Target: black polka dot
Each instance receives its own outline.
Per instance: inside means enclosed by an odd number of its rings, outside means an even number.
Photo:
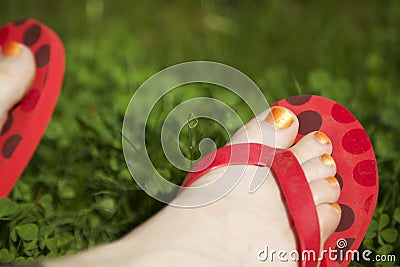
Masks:
[[[39,68],[43,67],[47,65],[50,59],[50,46],[48,45],[42,45],[38,50],[35,55],[36,60],[36,64],[38,68]]]
[[[19,26],[25,23],[26,21],[26,19],[22,19],[17,21],[16,21],[12,24]]]
[[[34,44],[39,40],[41,33],[41,28],[39,25],[35,24],[33,25],[32,25],[25,31],[23,39],[24,44],[30,46]]]
[[[341,189],[343,189],[343,180],[341,176],[337,173],[335,176],[335,177],[338,181]]]
[[[346,239],[341,238],[341,239],[336,240],[337,244],[334,250],[336,255],[337,256],[333,258],[335,258],[337,262],[342,263],[345,259],[346,261],[346,255],[348,255],[347,251],[350,250],[355,240],[355,238],[344,238]]]
[[[11,157],[18,145],[22,139],[23,138],[19,135],[13,135],[7,139],[2,149],[2,155],[6,158],[11,158]]]
[[[295,106],[299,106],[304,104],[310,100],[312,96],[310,95],[297,95],[299,96],[294,96],[286,99],[287,102],[291,105]]]
[[[8,116],[6,121],[1,130],[0,135],[2,135],[6,133],[11,127],[13,122],[13,118],[11,113],[8,113]]]
[[[341,232],[346,230],[351,227],[354,221],[355,217],[354,213],[352,209],[346,205],[342,204],[340,204],[341,210],[342,208],[341,218],[340,222],[336,230],[336,232]]]
[[[48,73],[49,72],[46,72],[43,79],[43,85],[45,85],[47,81]]]
[[[322,124],[322,119],[320,115],[316,112],[311,110],[307,110],[297,115],[297,116],[299,120],[299,133],[305,135],[313,131],[315,131],[319,130]]]

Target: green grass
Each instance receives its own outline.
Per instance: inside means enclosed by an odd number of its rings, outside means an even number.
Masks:
[[[132,180],[124,162],[121,145],[121,129],[123,116],[131,95],[151,75],[168,66],[190,60],[210,60],[225,63],[241,70],[253,79],[262,90],[270,103],[298,93],[318,94],[340,102],[351,110],[366,128],[376,151],[380,177],[380,192],[377,209],[361,250],[370,249],[379,254],[394,254],[400,259],[400,240],[398,233],[400,222],[399,172],[400,168],[400,122],[399,118],[400,106],[400,2],[395,0],[355,1],[303,1],[275,0],[253,3],[242,1],[173,1],[59,0],[4,0],[0,9],[0,24],[28,17],[39,19],[54,29],[64,41],[67,57],[67,67],[63,91],[53,118],[40,146],[9,198],[0,200],[0,263],[28,261],[74,253],[120,237],[160,209],[162,205],[145,194]],[[157,167],[178,184],[184,175],[167,164],[156,143],[151,142],[148,148]],[[198,139],[203,136],[211,137],[221,144],[226,140],[225,133],[216,125],[208,128],[196,127],[194,131]],[[189,93],[181,93],[163,100],[162,106],[170,107],[189,97]],[[156,113],[146,138],[153,139],[159,136]],[[398,263],[363,263],[353,266],[394,266]],[[188,156],[188,142],[182,133],[182,149]],[[218,95],[217,90],[208,89],[205,96]],[[240,110],[243,119],[249,119],[249,114]],[[193,86],[197,94],[202,94],[201,87]]]

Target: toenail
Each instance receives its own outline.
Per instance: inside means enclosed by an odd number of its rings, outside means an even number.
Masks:
[[[321,161],[325,164],[329,166],[333,166],[335,165],[335,161],[334,160],[331,156],[327,154],[323,154],[321,157]]]
[[[342,210],[339,204],[335,203],[331,204],[330,204],[332,208],[333,209],[340,214],[341,214]]]
[[[279,107],[274,107],[271,111],[266,118],[265,121],[271,124],[280,129],[284,129],[289,127],[294,121],[294,118],[292,114],[287,110],[283,108]]]
[[[17,56],[21,53],[22,49],[22,47],[19,43],[12,41],[7,44],[2,52],[3,55],[6,56]]]
[[[329,144],[330,142],[330,140],[326,134],[320,131],[316,131],[314,134],[314,137],[322,144]]]
[[[334,186],[339,186],[339,182],[338,181],[335,177],[331,176],[327,178],[324,179],[328,182],[328,183]]]

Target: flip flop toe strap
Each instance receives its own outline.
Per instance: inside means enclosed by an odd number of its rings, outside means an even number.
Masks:
[[[207,155],[195,165],[186,177],[184,185],[186,187],[208,172],[216,168],[229,165],[254,165],[271,168],[275,177],[278,182],[287,207],[289,211],[294,228],[296,230],[299,250],[296,256],[288,251],[291,257],[298,256],[301,267],[311,267],[316,266],[320,248],[320,231],[318,218],[312,194],[310,190],[309,184],[301,167],[297,159],[291,151],[287,150],[271,148],[262,144],[252,143],[246,144],[237,144],[225,146]]]
[[[288,150],[277,150],[271,169],[280,186],[281,191],[285,199],[285,202],[290,214],[295,229],[297,233],[298,247],[300,248],[299,257],[302,266],[307,267],[316,266],[317,260],[319,256],[320,244],[320,231],[318,217],[312,194],[308,182],[300,165],[293,153]]]

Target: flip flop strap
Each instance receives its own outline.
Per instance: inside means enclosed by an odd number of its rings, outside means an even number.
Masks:
[[[298,246],[300,249],[298,256],[302,267],[312,267],[316,266],[320,248],[320,234],[319,223],[315,205],[309,184],[301,167],[297,159],[291,151],[287,150],[272,148],[263,144],[251,143],[244,143],[225,146],[207,155],[195,165],[186,177],[184,186],[187,187],[199,178],[210,171],[219,167],[231,165],[253,165],[270,168],[279,184],[292,220],[295,229],[297,233]]]

